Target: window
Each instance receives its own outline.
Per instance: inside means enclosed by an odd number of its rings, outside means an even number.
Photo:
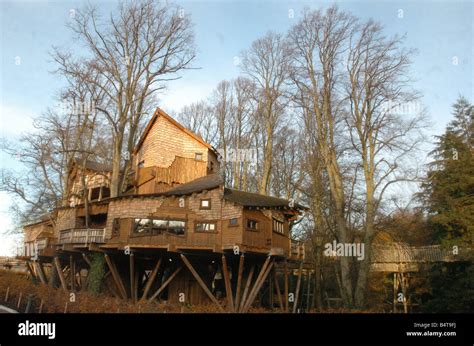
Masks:
[[[149,221],[151,220],[147,219],[135,219],[133,233],[140,235],[150,234]]]
[[[186,222],[182,220],[151,219],[134,219],[133,235],[156,235],[165,233],[175,235],[185,235]]]
[[[216,223],[214,222],[197,222],[195,225],[195,231],[198,232],[215,232],[216,230]]]
[[[211,200],[209,199],[202,199],[200,202],[200,209],[211,209]]]
[[[231,218],[229,221],[229,225],[232,226],[237,226],[238,224],[238,218]]]
[[[168,221],[166,220],[155,219],[151,220],[151,230],[152,234],[161,234],[165,232],[166,232],[167,228]]]
[[[201,153],[195,153],[195,160],[198,161],[202,161],[203,159],[203,154]]]
[[[247,229],[252,230],[257,230],[258,228],[258,222],[256,220],[248,219],[247,220]]]
[[[120,230],[120,219],[116,218],[114,220],[113,218],[112,231],[112,236],[119,236]]]
[[[168,226],[168,233],[169,233],[177,235],[184,235],[185,231],[185,223],[184,221],[170,220]]]
[[[274,218],[273,221],[273,231],[282,234],[284,234],[284,222]]]

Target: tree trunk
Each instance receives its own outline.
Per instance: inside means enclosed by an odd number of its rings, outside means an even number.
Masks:
[[[112,171],[110,185],[110,191],[111,197],[115,197],[119,196],[120,192],[120,186],[121,182],[120,171],[121,167],[120,163],[121,159],[122,141],[123,135],[118,134],[114,141],[113,155],[112,164]]]

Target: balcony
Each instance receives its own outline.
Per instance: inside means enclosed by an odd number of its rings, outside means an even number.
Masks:
[[[17,257],[37,258],[35,256],[51,256],[54,252],[54,242],[52,238],[40,238],[33,241],[25,242],[23,247],[17,248]]]
[[[59,237],[58,244],[86,244],[84,245],[95,243],[105,243],[105,228],[96,229],[86,228],[76,228],[60,231]]]

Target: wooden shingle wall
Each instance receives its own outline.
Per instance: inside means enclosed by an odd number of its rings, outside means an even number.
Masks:
[[[208,157],[208,148],[187,134],[164,118],[160,116],[156,120],[147,136],[137,154],[136,163],[144,162],[144,167],[158,166],[161,167],[170,167],[177,156],[194,159],[196,153],[202,153],[202,160],[207,163]]]
[[[57,213],[56,225],[54,234],[56,238],[59,238],[59,233],[61,230],[65,230],[70,229],[76,227],[76,209],[74,208],[66,208],[62,209],[59,209]]]

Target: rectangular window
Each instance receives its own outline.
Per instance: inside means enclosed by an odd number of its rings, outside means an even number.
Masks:
[[[198,161],[202,161],[203,159],[203,154],[201,153],[195,153],[195,160]]]
[[[112,236],[119,236],[120,230],[120,219],[116,218],[114,220],[113,218],[112,231]]]
[[[200,202],[200,209],[211,209],[211,200],[209,199],[201,199]]]
[[[216,223],[214,222],[197,222],[195,225],[195,231],[198,232],[215,232],[216,230]]]
[[[274,218],[273,221],[273,231],[282,234],[284,234],[284,222]]]
[[[152,234],[161,234],[167,231],[168,221],[166,220],[157,219],[153,219],[151,223],[151,230]]]
[[[152,219],[134,219],[133,235],[157,235],[165,233],[175,235],[184,235],[185,233],[186,225],[185,221],[181,220]]]
[[[135,219],[133,233],[139,235],[151,234],[150,233],[150,220],[148,219]]]
[[[238,218],[231,218],[229,221],[229,225],[232,226],[237,226],[238,224]]]
[[[247,229],[252,230],[257,230],[258,228],[258,222],[256,220],[248,219],[247,220]]]
[[[169,222],[168,229],[168,233],[178,235],[184,235],[185,231],[185,221],[171,220]]]

